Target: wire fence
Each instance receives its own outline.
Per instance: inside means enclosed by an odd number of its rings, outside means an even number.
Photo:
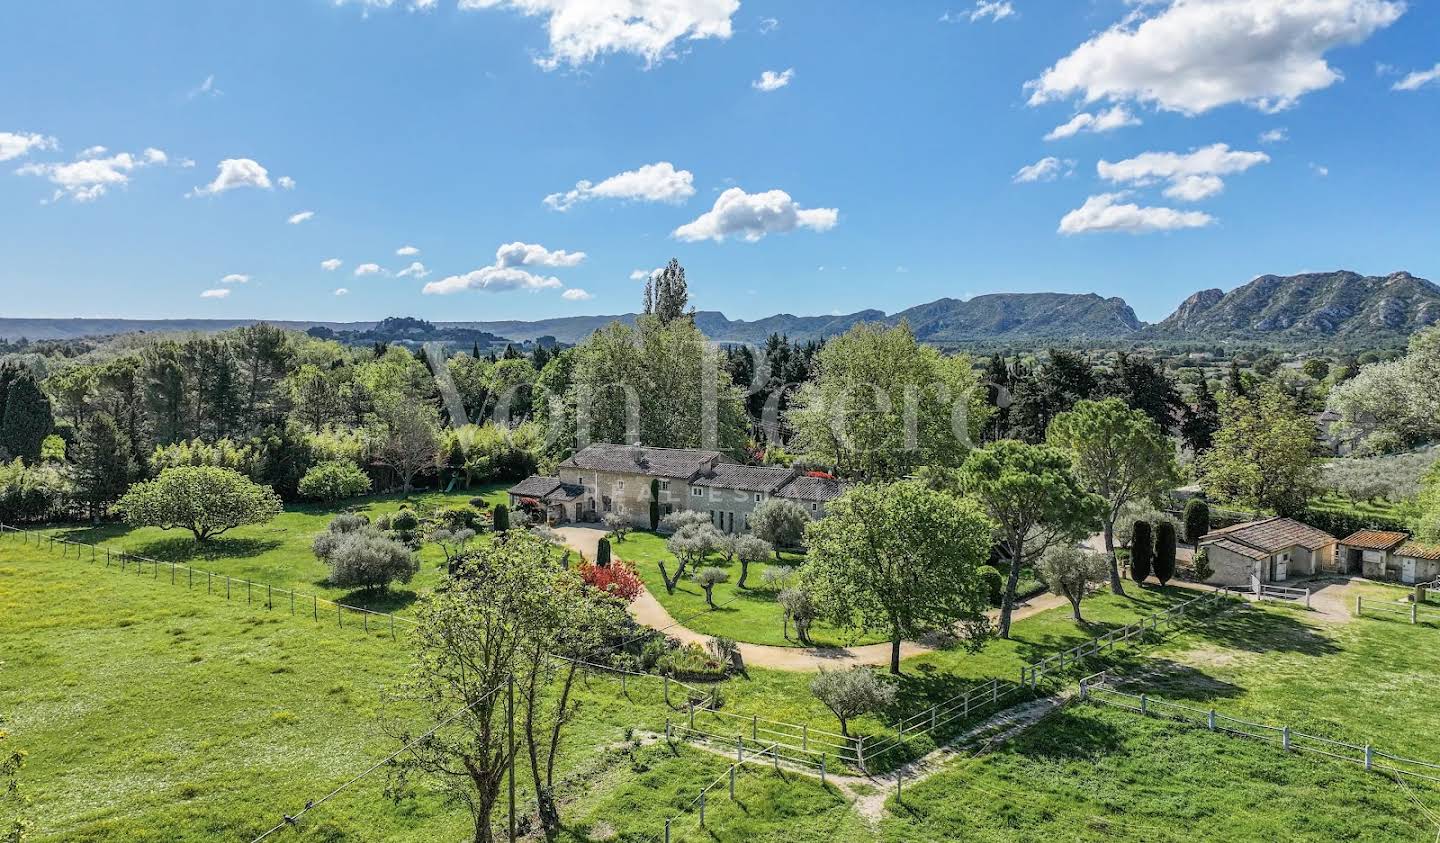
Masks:
[[[1440,764],[1400,756],[1377,749],[1371,743],[1355,744],[1300,732],[1288,726],[1254,722],[1219,713],[1215,708],[1206,709],[1162,699],[1147,693],[1132,693],[1120,690],[1114,686],[1115,679],[1105,671],[1080,680],[1080,700],[1120,708],[1141,714],[1203,727],[1213,732],[1255,739],[1277,746],[1284,751],[1321,756],[1358,765],[1367,771],[1413,779],[1440,786]]]
[[[1355,617],[1362,617],[1367,612],[1401,616],[1407,619],[1410,624],[1440,622],[1440,609],[1433,608],[1418,601],[1388,601],[1365,598],[1361,595],[1356,595]]]
[[[1062,673],[1079,666],[1087,659],[1116,651],[1119,647],[1154,639],[1163,628],[1172,629],[1188,619],[1203,616],[1220,608],[1235,605],[1233,596],[1223,589],[1203,594],[1146,617],[1127,626],[1116,629],[1021,668],[1019,685],[1036,689],[1042,676],[1053,673]]]

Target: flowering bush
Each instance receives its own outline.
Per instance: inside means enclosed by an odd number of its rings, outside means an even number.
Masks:
[[[644,587],[639,576],[633,568],[620,561],[614,561],[605,567],[600,567],[588,562],[583,564],[578,568],[578,572],[585,583],[595,589],[609,593],[628,602],[634,599]]]

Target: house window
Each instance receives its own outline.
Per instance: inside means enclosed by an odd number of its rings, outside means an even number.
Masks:
[[[704,497],[704,489],[701,487],[692,487],[691,492],[692,497]]]
[[[759,503],[763,501],[764,497],[763,493],[758,492],[754,494],[754,502]]]
[[[625,488],[625,481],[622,479],[620,479],[615,482],[615,490],[618,492],[623,492]]]
[[[810,506],[812,512],[817,512],[818,510],[818,504],[813,502],[812,502]]]
[[[668,492],[670,485],[670,480],[658,480],[658,490]]]

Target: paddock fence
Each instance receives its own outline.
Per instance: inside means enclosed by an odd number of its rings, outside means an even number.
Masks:
[[[1386,601],[1373,598],[1367,599],[1362,595],[1356,595],[1355,617],[1362,617],[1368,612],[1391,616],[1402,616],[1411,624],[1440,622],[1440,610],[1417,601]]]
[[[1370,744],[1355,744],[1300,732],[1288,726],[1259,723],[1223,714],[1212,708],[1207,709],[1163,699],[1144,692],[1134,694],[1114,687],[1115,678],[1105,671],[1079,680],[1079,697],[1082,701],[1119,708],[1136,713],[1205,728],[1212,732],[1258,740],[1287,752],[1324,757],[1357,765],[1370,772],[1422,781],[1431,785],[1440,785],[1440,764],[1404,757],[1383,751]]]
[[[1054,673],[1058,674],[1081,665],[1086,659],[1115,652],[1117,648],[1136,642],[1152,641],[1161,634],[1161,629],[1172,630],[1188,619],[1203,617],[1220,609],[1235,605],[1235,598],[1223,589],[1202,594],[1141,619],[1124,627],[1115,629],[1021,668],[1019,685],[1036,689],[1042,676]]]

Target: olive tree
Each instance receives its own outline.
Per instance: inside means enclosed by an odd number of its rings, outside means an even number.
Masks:
[[[777,561],[781,546],[792,547],[801,544],[806,526],[812,520],[801,505],[791,500],[780,498],[769,498],[756,507],[749,517],[750,531],[756,536],[772,544]]]
[[[741,564],[741,574],[737,584],[738,588],[745,589],[750,566],[770,559],[773,552],[772,544],[754,535],[744,534],[733,538],[730,547],[733,551],[734,556]]]
[[[706,604],[712,609],[716,608],[713,599],[713,589],[715,585],[729,581],[729,573],[722,568],[712,566],[699,569],[694,575],[694,579],[704,589]]]
[[[695,567],[717,548],[721,538],[719,533],[707,522],[702,526],[686,526],[666,540],[666,549],[676,558],[677,566],[673,576],[668,571],[665,561],[661,560],[658,564],[667,593],[672,594],[687,570]]]
[[[1089,592],[1091,585],[1105,579],[1109,572],[1108,560],[1103,556],[1074,545],[1057,545],[1046,550],[1036,565],[1036,572],[1054,594],[1065,597],[1071,603],[1073,618],[1076,622],[1084,622],[1081,613],[1081,601]]]
[[[797,638],[802,645],[810,646],[809,630],[819,611],[811,594],[802,588],[786,587],[777,594],[777,600],[783,611],[784,637],[789,639],[788,628],[790,622],[794,624]]]
[[[282,511],[281,499],[270,487],[259,485],[231,469],[208,466],[183,466],[165,469],[156,479],[136,484],[116,503],[115,508],[130,525],[154,526],[164,530],[179,528],[190,531],[198,542],[203,543],[235,527],[266,522]]]
[[[843,735],[849,737],[848,724],[853,718],[877,711],[893,703],[896,692],[893,686],[885,682],[866,666],[857,665],[847,670],[828,671],[822,668],[810,684],[811,691],[838,719]]]

